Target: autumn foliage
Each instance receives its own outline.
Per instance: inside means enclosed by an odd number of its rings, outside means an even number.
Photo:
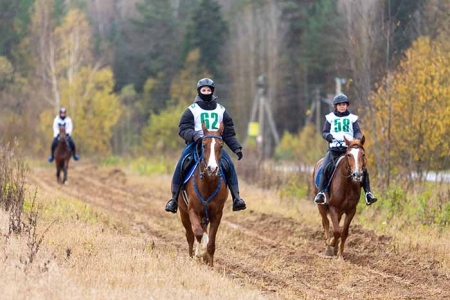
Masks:
[[[442,42],[434,41],[427,37],[421,37],[413,43],[412,47],[406,52],[405,58],[401,63],[399,69],[386,80],[387,84],[380,86],[372,95],[376,110],[375,119],[376,117],[378,143],[382,143],[381,152],[384,158],[383,163],[391,166],[388,171],[393,171],[397,173],[407,173],[416,172],[421,175],[426,170],[441,169],[447,167],[444,158],[448,157],[450,142],[448,138],[450,131],[450,53]]]

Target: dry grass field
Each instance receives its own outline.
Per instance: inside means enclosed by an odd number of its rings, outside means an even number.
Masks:
[[[449,233],[438,234],[415,227],[403,233],[396,230],[379,232],[376,227],[368,228],[356,219],[352,225],[345,252],[345,260],[327,259],[322,255],[325,249],[319,215],[312,201],[296,201],[282,200],[275,192],[242,183],[241,193],[248,205],[247,211],[233,213],[229,198],[217,239],[215,267],[212,269],[189,257],[183,229],[178,215],[165,213],[164,206],[170,195],[170,176],[140,176],[118,169],[97,167],[91,164],[80,162],[71,164],[68,185],[62,186],[56,183],[53,167],[33,167],[27,178],[27,189],[31,195],[37,189],[36,199],[41,206],[37,227],[37,237],[44,237],[32,264],[27,259],[31,253],[30,238],[25,234],[7,236],[8,216],[0,213],[0,232],[3,237],[0,243],[0,299],[255,299],[450,299],[450,261],[448,254],[450,247]]]

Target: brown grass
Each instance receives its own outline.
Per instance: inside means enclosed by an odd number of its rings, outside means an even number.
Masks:
[[[34,191],[35,185],[39,188],[35,198],[41,205],[35,236],[44,238],[31,264],[24,264],[29,254],[28,235],[21,233],[0,241],[0,289],[5,299],[190,299],[194,298],[217,299],[403,299],[442,299],[449,295],[442,284],[450,279],[448,252],[449,248],[449,232],[420,228],[397,227],[394,220],[382,227],[369,221],[378,220],[374,208],[364,208],[354,221],[348,242],[347,259],[343,262],[325,259],[321,254],[324,249],[319,215],[311,199],[300,200],[279,194],[275,189],[264,189],[241,182],[241,194],[250,206],[246,211],[232,214],[230,201],[226,203],[225,215],[218,234],[215,269],[211,269],[187,257],[187,245],[178,216],[165,213],[163,207],[169,195],[170,176],[138,176],[126,170],[119,171],[87,165],[74,165],[69,173],[70,185],[62,187],[55,184],[53,168],[34,168],[31,173],[29,190]],[[8,214],[0,213],[0,231],[4,236],[8,230],[9,218]],[[107,175],[120,173],[120,179]]]

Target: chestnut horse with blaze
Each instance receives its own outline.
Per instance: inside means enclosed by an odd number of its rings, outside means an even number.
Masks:
[[[59,124],[59,131],[58,142],[54,153],[56,169],[56,174],[57,182],[63,184],[67,183],[68,173],[68,169],[72,151],[70,147],[69,143],[66,137],[65,123],[61,123],[63,124]],[[61,172],[63,172],[63,178],[61,178]]]
[[[202,258],[209,266],[213,267],[216,235],[220,224],[223,212],[224,204],[228,196],[228,191],[224,177],[220,166],[221,156],[223,145],[222,135],[224,128],[223,123],[220,123],[219,131],[208,131],[202,122],[202,127],[204,135],[201,148],[200,153],[196,154],[196,161],[195,170],[191,177],[185,185],[178,199],[182,224],[184,225],[189,249],[189,254],[192,258],[194,255],[193,247],[195,240],[198,242],[195,253],[196,258]]]
[[[365,151],[363,147],[365,137],[363,136],[361,140],[356,139],[349,141],[344,136],[344,140],[347,147],[345,154],[340,157],[336,164],[337,164],[329,186],[327,197],[328,201],[323,205],[317,205],[322,218],[322,223],[325,234],[327,248],[325,254],[327,256],[337,255],[338,259],[343,259],[344,245],[349,233],[349,228],[352,220],[356,212],[356,208],[360,198],[363,175],[366,165]],[[313,178],[314,193],[317,194],[318,190],[315,183],[318,172],[323,162],[323,157],[317,163],[314,169]],[[328,216],[330,216],[333,227],[333,236],[330,235],[330,226]],[[342,229],[340,226],[341,216],[345,214],[344,223]]]

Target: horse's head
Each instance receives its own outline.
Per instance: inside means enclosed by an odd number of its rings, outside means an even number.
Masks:
[[[351,179],[356,182],[362,182],[364,173],[366,166],[367,161],[365,155],[365,151],[363,145],[365,141],[364,135],[361,140],[355,139],[351,141],[344,137],[344,140],[348,148],[345,154],[345,157],[347,161],[347,167],[349,170]]]
[[[59,140],[65,140],[66,136],[66,123],[64,122],[58,124],[59,128]]]
[[[224,129],[223,123],[220,123],[219,129],[216,131],[208,131],[206,128],[205,123],[202,123],[202,128],[204,136],[202,141],[203,155],[203,161],[205,165],[205,170],[209,176],[219,176],[221,153],[223,146],[222,134]]]

